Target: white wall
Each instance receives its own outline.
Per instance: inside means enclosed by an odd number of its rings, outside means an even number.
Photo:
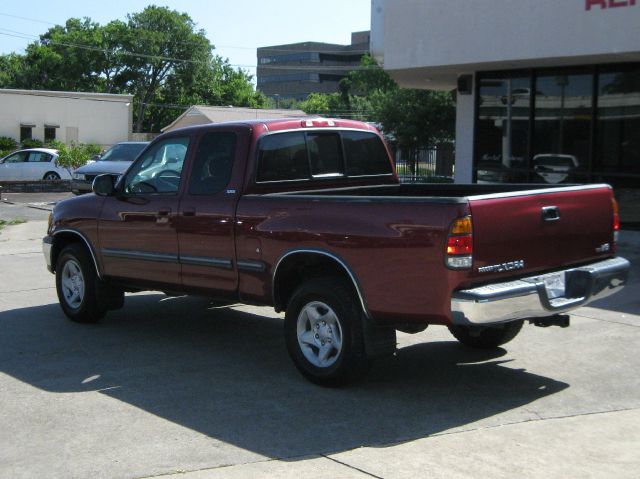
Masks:
[[[12,90],[0,90],[0,136],[8,136],[20,140],[20,123],[35,124],[31,134],[34,139],[44,140],[44,124],[60,125],[56,130],[56,139],[67,143],[67,131],[78,129],[78,142],[83,143],[92,143],[106,146],[129,139],[131,133],[132,97],[128,95],[85,94],[79,93]]]
[[[452,86],[456,73],[483,70],[610,62],[640,61],[640,0],[390,0],[372,0],[372,45],[379,50],[380,37],[384,43],[382,54],[374,52],[378,57],[383,56],[385,69],[406,86],[429,88],[429,81],[443,88]]]

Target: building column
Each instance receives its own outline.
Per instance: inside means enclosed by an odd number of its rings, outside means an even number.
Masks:
[[[472,94],[457,94],[456,115],[456,134],[455,157],[455,170],[454,179],[455,183],[471,183],[473,178],[474,129],[475,95],[475,88],[471,88]]]

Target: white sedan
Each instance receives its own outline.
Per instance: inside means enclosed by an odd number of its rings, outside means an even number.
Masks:
[[[16,151],[10,154],[0,160],[0,180],[15,180],[22,181],[71,179],[71,174],[67,169],[57,164],[58,150],[43,148],[33,148]]]

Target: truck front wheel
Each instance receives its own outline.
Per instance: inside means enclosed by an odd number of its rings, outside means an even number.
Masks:
[[[289,354],[298,370],[310,381],[323,386],[339,386],[355,380],[365,375],[369,369],[370,363],[365,350],[363,331],[363,314],[348,285],[343,281],[333,278],[323,278],[306,281],[295,291],[288,305],[285,316],[285,340]]]
[[[68,318],[76,322],[89,323],[98,321],[107,313],[107,308],[103,301],[99,301],[98,289],[100,286],[93,263],[86,250],[78,244],[73,244],[66,247],[61,251],[56,264],[56,288],[61,307]]]
[[[523,320],[518,320],[491,327],[471,326],[463,326],[455,325],[449,326],[449,330],[456,339],[467,346],[483,349],[490,349],[495,348],[510,341],[515,338],[520,331],[523,325]]]

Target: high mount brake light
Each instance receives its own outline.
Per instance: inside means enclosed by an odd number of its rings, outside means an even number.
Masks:
[[[336,126],[335,122],[333,120],[321,119],[314,119],[310,120],[302,120],[301,122],[301,126],[304,127],[332,127]]]
[[[446,266],[452,269],[471,269],[473,261],[473,229],[471,215],[466,217],[458,218],[451,224],[447,238],[446,251]]]

